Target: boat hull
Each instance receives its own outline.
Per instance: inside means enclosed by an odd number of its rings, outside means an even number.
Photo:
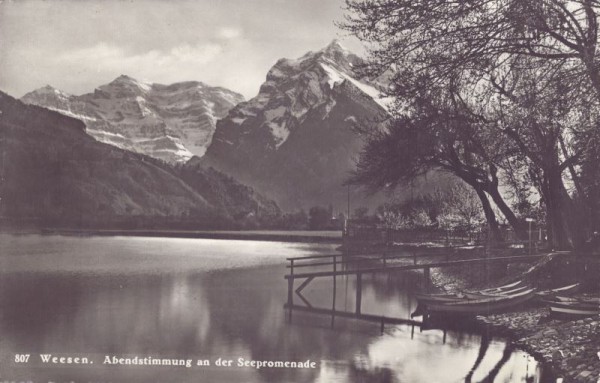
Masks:
[[[429,295],[425,294],[416,294],[415,297],[417,300],[418,304],[424,304],[424,305],[437,303],[450,302],[457,302],[463,300],[467,300],[468,297],[466,295],[448,294]]]
[[[550,302],[550,309],[551,315],[558,316],[583,317],[591,316],[596,315],[600,315],[600,305],[592,303],[572,302]]]
[[[519,286],[521,287],[516,287],[510,290],[504,290],[493,293],[488,292],[484,291],[480,292],[465,292],[465,295],[470,299],[482,299],[488,297],[493,297],[511,295],[524,291],[531,287],[525,286]]]
[[[526,287],[525,283],[520,280],[518,281],[493,288],[484,289],[480,291],[481,293],[488,294],[493,294],[509,290],[512,290],[521,287]]]
[[[542,291],[541,291],[535,294],[540,298],[545,299],[554,299],[561,294],[570,293],[574,293],[578,291],[580,287],[579,283],[559,288]]]
[[[480,314],[485,314],[504,311],[511,309],[532,299],[535,295],[535,289],[531,289],[511,296],[498,296],[461,302],[433,303],[426,305],[426,308],[429,313],[456,313],[471,314],[475,315]]]

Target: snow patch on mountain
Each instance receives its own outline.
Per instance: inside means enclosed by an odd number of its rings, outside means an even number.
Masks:
[[[325,71],[329,78],[328,83],[331,89],[332,89],[334,85],[339,84],[345,80],[347,80],[367,95],[371,97],[376,103],[389,113],[391,109],[393,98],[382,96],[382,93],[373,86],[361,82],[343,72],[340,71],[331,66],[331,60],[327,59],[327,63],[320,63],[320,65]]]
[[[287,139],[290,133],[290,131],[286,128],[286,124],[285,120],[280,122],[271,122],[267,123],[275,140],[276,148],[279,148]]]
[[[327,74],[329,78],[327,82],[331,90],[334,86],[335,85],[344,81],[345,77],[341,75],[340,71],[335,70],[329,66],[325,64],[321,63],[321,67],[324,69]]]
[[[77,113],[75,113],[68,109],[64,109],[52,107],[46,107],[46,109],[52,110],[68,116],[77,119],[84,121],[96,122],[97,118],[83,114]]]
[[[117,137],[122,139],[126,139],[126,137],[121,134],[105,131],[89,128],[87,128],[86,131],[89,134],[93,136],[94,135],[103,135]]]

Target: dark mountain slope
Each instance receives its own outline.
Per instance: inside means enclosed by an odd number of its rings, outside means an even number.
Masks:
[[[86,134],[84,124],[80,121],[40,107],[24,104],[0,91],[0,151],[1,155],[0,214],[5,220],[35,220],[46,225],[66,225],[99,226],[133,222],[142,226],[165,226],[184,223],[197,227],[221,227],[234,225],[234,217],[240,219],[250,215],[278,214],[279,210],[273,203],[255,194],[252,190],[213,170],[198,168],[194,172],[173,167],[161,161],[101,143]]]

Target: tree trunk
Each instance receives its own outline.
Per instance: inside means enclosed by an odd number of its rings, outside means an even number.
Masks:
[[[554,166],[549,169],[545,169],[542,190],[547,212],[547,227],[551,244],[555,250],[569,250],[581,246],[585,240],[585,224],[577,220],[576,213],[572,201],[565,188],[562,178],[559,166]]]
[[[488,226],[489,235],[488,242],[493,243],[502,242],[503,240],[499,228],[495,213],[485,192],[486,186],[490,186],[479,181],[476,175],[469,174],[461,169],[453,169],[453,173],[474,189],[480,200]]]
[[[488,241],[491,243],[497,243],[503,240],[500,232],[498,223],[496,219],[496,216],[486,194],[482,189],[478,187],[474,187],[475,190],[481,202],[484,212],[488,226],[488,230],[489,236]]]
[[[496,205],[502,213],[509,223],[513,229],[517,237],[522,240],[526,240],[528,237],[526,226],[522,220],[517,217],[511,209],[506,203],[496,187],[492,185],[488,185],[485,190],[490,196]]]
[[[552,170],[544,173],[544,176],[542,182],[542,192],[544,199],[544,203],[546,206],[546,220],[548,239],[553,250],[566,250],[572,248],[567,233],[565,225],[561,212],[561,198],[557,178],[560,176],[556,174],[552,174]]]

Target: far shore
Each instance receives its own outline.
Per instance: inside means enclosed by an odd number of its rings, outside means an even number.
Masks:
[[[341,244],[342,240],[342,232],[338,231],[280,230],[243,230],[239,231],[231,230],[161,230],[148,229],[132,230],[110,229],[79,229],[57,228],[47,228],[39,230],[11,231],[2,231],[4,232],[18,234],[29,234],[34,233],[52,235],[93,236],[128,236],[151,237],[184,238],[214,239],[231,240],[247,240],[308,243],[328,243]]]

